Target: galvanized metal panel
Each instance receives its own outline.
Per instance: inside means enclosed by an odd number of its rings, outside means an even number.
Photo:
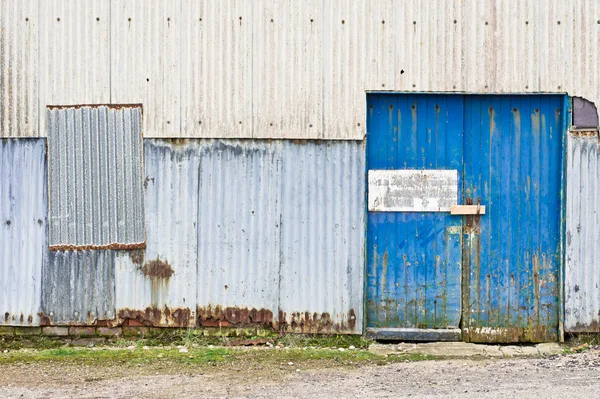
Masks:
[[[40,65],[39,70],[40,116],[40,136],[47,136],[44,116],[46,105],[79,104],[110,104],[110,45],[109,41],[110,27],[110,2],[103,0],[82,1],[74,0],[47,0],[39,2],[40,11],[39,32],[40,49],[39,58]]]
[[[114,251],[49,251],[45,257],[42,272],[41,306],[40,323],[44,325],[88,325],[93,324],[98,320],[111,320],[115,318],[115,276]]]
[[[458,194],[458,170],[378,170],[370,169],[368,173],[368,211],[397,212],[450,212],[452,206],[457,204]]]
[[[181,35],[180,41],[174,45],[181,47],[181,137],[226,137],[251,138],[253,133],[252,104],[252,71],[253,1],[249,0],[198,1],[194,0],[182,0]],[[149,132],[148,137],[167,136],[170,132]]]
[[[446,329],[459,327],[461,316],[461,303],[462,217],[438,212],[369,212],[367,228],[367,326],[378,328],[427,328]],[[463,97],[446,95],[371,95],[368,100],[367,170],[462,170],[463,140]],[[462,194],[456,193],[455,197],[461,204]],[[461,173],[457,186],[461,187],[463,177]]]
[[[45,140],[33,139],[0,139],[0,325],[39,325],[39,316],[42,280],[42,264],[47,245],[46,236],[46,177]]]
[[[51,99],[68,102],[91,97],[118,103],[133,102],[145,104],[144,129],[147,137],[235,137],[345,139],[362,139],[365,134],[365,90],[374,90],[499,93],[520,92],[564,92],[600,103],[599,32],[600,9],[593,0],[563,1],[443,1],[414,2],[383,0],[364,2],[345,0],[308,1],[299,5],[281,0],[201,0],[98,1],[65,3],[58,1],[24,2],[1,0],[3,32],[0,47],[1,136],[45,136],[43,119],[39,130],[37,103],[42,111]]]
[[[313,138],[323,136],[322,77],[322,63],[323,17],[321,0],[304,0],[301,7],[297,7],[297,2],[293,0],[261,1],[254,1],[252,53],[253,57],[253,102],[254,138],[276,138],[280,137]]]
[[[198,218],[199,143],[195,141],[185,142],[154,140],[144,140],[146,176],[145,180],[146,194],[146,250],[119,253],[116,260],[116,299],[117,315],[121,320],[130,318],[146,324],[168,326],[193,326],[195,322],[195,312],[198,275]]]
[[[279,281],[281,225],[281,193],[282,143],[262,141],[228,141],[204,141],[200,149],[198,261],[198,318],[201,325],[210,325],[215,322],[234,324],[253,321],[245,319],[248,312],[258,312],[261,322],[272,322],[277,313],[279,298]],[[218,308],[227,309],[223,314]]]
[[[49,214],[49,244],[52,249],[65,250],[69,249],[130,248],[143,246],[145,241],[144,227],[143,165],[141,122],[141,108],[126,106],[117,107],[97,106],[67,107],[47,109],[48,137]]]
[[[112,104],[135,103],[142,103],[144,108],[143,132],[145,137],[181,137],[181,84],[185,81],[181,80],[181,54],[182,48],[181,33],[182,19],[190,10],[182,10],[180,0],[112,0],[110,6],[110,27],[111,31],[110,56],[110,98]]]
[[[305,143],[286,142],[284,146],[281,182],[281,267],[279,284],[280,306],[279,322],[282,330],[311,333],[329,332],[352,333],[361,333],[363,325],[364,228],[365,184],[365,148],[362,142],[311,142]]]
[[[465,203],[486,205],[486,215],[467,216],[465,220],[464,285],[465,293],[462,331],[471,341],[552,341],[558,339],[559,313],[559,271],[562,262],[561,237],[561,178],[563,127],[563,96],[465,96],[465,118],[464,193]]]
[[[38,0],[32,0],[16,1],[12,0],[0,0],[0,137],[30,137],[38,135],[38,118],[39,114],[38,105],[38,93],[39,71],[38,55],[39,37],[38,33],[39,21]]]
[[[565,287],[565,330],[569,332],[600,332],[600,273],[598,269],[598,260],[600,256],[598,245],[600,239],[598,227],[600,223],[600,213],[597,206],[600,196],[599,174],[600,160],[599,142],[597,132],[570,132],[567,137],[567,157],[566,180],[567,189],[566,200],[566,244]]]

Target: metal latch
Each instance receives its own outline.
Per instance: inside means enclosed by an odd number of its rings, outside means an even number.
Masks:
[[[478,203],[477,205],[455,205],[451,206],[450,211],[451,215],[482,215],[486,214],[486,206]]]

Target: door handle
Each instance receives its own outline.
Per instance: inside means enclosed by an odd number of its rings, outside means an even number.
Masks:
[[[455,205],[451,206],[450,211],[451,215],[484,215],[486,212],[486,206],[478,204],[476,205]]]

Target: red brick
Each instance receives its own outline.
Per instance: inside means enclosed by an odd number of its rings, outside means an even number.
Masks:
[[[90,337],[96,335],[96,331],[95,327],[84,326],[81,326],[77,327],[70,327],[69,330],[69,335],[71,336]]]
[[[69,333],[69,328],[67,327],[63,327],[52,326],[48,327],[43,327],[42,330],[42,334],[48,336],[67,336]]]
[[[145,335],[149,332],[147,327],[136,327],[124,326],[123,329],[123,336],[130,337],[140,337]]]

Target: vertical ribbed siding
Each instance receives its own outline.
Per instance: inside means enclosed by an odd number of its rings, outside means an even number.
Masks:
[[[144,107],[144,137],[179,137],[181,133],[181,50],[182,46],[181,37],[182,16],[181,1],[174,0],[147,1],[143,0],[113,0],[110,7],[111,16],[110,25],[111,29],[110,58],[111,104],[142,103]]]
[[[92,0],[86,1],[69,0],[65,1],[40,1],[39,39],[41,52],[39,53],[40,73],[39,77],[41,102],[40,107],[40,136],[47,135],[44,116],[46,105],[110,103],[110,46],[109,42],[110,12],[110,3],[103,0]]]
[[[199,207],[198,220],[199,230],[198,253],[198,308],[221,307],[268,309],[275,314],[278,304],[278,290],[280,253],[280,232],[281,144],[261,141],[233,141],[210,141],[203,143],[200,150]]]
[[[0,324],[17,325],[39,325],[40,294],[42,282],[41,275],[43,259],[46,249],[46,185],[45,140],[25,139],[0,139],[0,319]]]
[[[120,253],[117,258],[116,306],[118,310],[130,309],[143,311],[148,308],[165,309],[179,309],[189,312],[189,320],[176,321],[162,314],[160,320],[160,325],[187,325],[193,323],[196,301],[197,279],[198,193],[199,147],[197,142],[185,142],[154,140],[145,140],[146,192],[146,249],[142,256],[132,256],[126,253]],[[144,274],[141,269],[151,261],[160,261],[168,264],[174,273],[170,278],[153,278]]]
[[[207,1],[183,0],[182,11],[181,40],[178,44],[181,48],[181,116],[182,122],[181,137],[226,137],[251,138],[253,133],[252,108],[252,68],[253,0],[233,0]],[[166,132],[149,132],[146,137],[167,136]]]
[[[141,124],[142,120],[141,107],[110,108],[105,106],[87,107],[47,109],[49,166],[49,244],[57,249],[61,246],[94,247],[108,247],[114,244],[143,244],[145,240],[144,233],[143,163]]]
[[[600,332],[600,273],[598,269],[600,235],[598,229],[600,222],[600,213],[596,207],[600,199],[600,188],[599,179],[600,155],[598,137],[596,132],[573,132],[567,134],[567,164],[566,177],[567,191],[566,214],[566,254],[565,277],[565,331],[572,332]]]
[[[323,118],[322,111],[322,39],[323,17],[321,0],[308,0],[302,2],[302,7],[297,7],[294,0],[273,1],[261,0],[254,3],[253,26],[253,98],[254,138],[294,137],[299,138],[322,137]]]
[[[112,320],[115,316],[115,276],[114,251],[48,251],[42,270],[41,310],[45,317],[44,323],[59,324],[92,324],[99,319]]]
[[[282,210],[280,296],[280,309],[286,319],[278,322],[287,324],[288,331],[314,333],[330,331],[361,333],[363,324],[364,226],[364,193],[365,149],[363,144],[358,142],[338,142],[297,144],[292,142],[285,142],[283,158],[281,206]]]
[[[34,0],[15,1],[11,0],[0,0],[0,137],[33,137],[38,135],[38,118],[39,114],[38,105],[38,81],[39,77],[38,60],[38,30],[39,22],[38,1]]]
[[[600,45],[600,5],[595,0],[501,1],[444,1],[413,2],[386,0],[359,1],[349,0],[310,0],[298,4],[288,0],[164,0],[25,1],[0,0],[0,136],[46,136],[44,121],[37,118],[47,105],[98,102],[145,104],[144,130],[147,137],[363,139],[364,135],[366,91],[444,91],[485,93],[564,92],[600,103]]]

